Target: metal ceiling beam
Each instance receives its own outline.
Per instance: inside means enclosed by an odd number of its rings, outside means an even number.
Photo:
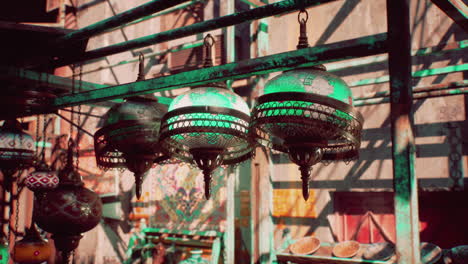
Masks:
[[[187,1],[188,0],[154,0],[139,6],[131,9],[111,17],[90,25],[75,31],[64,36],[56,40],[57,43],[62,43],[74,41],[82,40],[101,33],[105,31],[122,25],[131,22],[135,20],[152,14],[166,9],[177,5]]]
[[[87,61],[130,50],[164,42],[213,30],[235,25],[241,23],[276,15],[294,11],[303,6],[307,7],[319,5],[336,0],[304,0],[300,1],[294,0],[285,0],[282,1],[241,12],[236,13],[178,28],[119,43],[73,55],[69,57],[47,63],[52,67],[57,67],[79,62]]]
[[[255,75],[266,74],[272,72],[286,70],[302,66],[311,66],[329,62],[379,54],[386,52],[386,33],[375,35],[313,47],[267,56],[253,59],[185,72],[116,86],[59,97],[54,100],[53,107],[60,108],[109,100],[179,88],[205,84],[212,82],[243,78]]]
[[[459,0],[430,0],[436,5],[448,16],[466,32],[468,33],[468,7],[463,1]]]

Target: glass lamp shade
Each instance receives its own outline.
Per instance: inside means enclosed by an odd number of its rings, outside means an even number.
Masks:
[[[4,176],[4,180],[3,187],[10,192],[12,184],[15,179],[13,176],[18,170],[30,167],[34,161],[34,141],[31,136],[23,131],[19,122],[15,118],[10,120],[6,120],[2,127],[0,127],[0,169]]]
[[[43,160],[42,160],[36,168],[37,169],[26,177],[25,183],[28,188],[29,189],[34,192],[41,192],[53,189],[57,187],[59,183],[59,179],[57,173],[57,172],[51,170]]]
[[[175,98],[169,107],[169,111],[163,118],[161,129],[160,141],[165,151],[173,157],[184,162],[195,163],[205,174],[205,194],[209,198],[209,185],[211,172],[222,164],[228,165],[235,164],[250,158],[254,145],[248,134],[248,127],[250,119],[250,112],[248,106],[242,98],[228,89],[222,84],[217,83],[205,86],[193,88]]]
[[[48,260],[52,252],[52,248],[50,244],[45,240],[41,237],[33,223],[32,228],[27,228],[25,237],[21,240],[16,242],[12,254],[12,258],[16,263],[25,264],[39,264],[44,262]]]
[[[33,163],[34,159],[34,141],[32,137],[28,134],[22,131],[20,123],[17,120],[13,119],[5,121],[4,125],[0,129],[0,168],[2,171],[7,170],[17,170],[17,169],[30,167]]]
[[[120,168],[127,168],[135,174],[137,198],[141,196],[141,182],[144,173],[150,169],[153,163],[161,161],[166,158],[161,150],[158,140],[161,121],[162,116],[167,112],[167,106],[149,98],[131,97],[126,100],[126,102],[116,105],[109,110],[104,121],[104,126],[95,133],[94,138],[94,144],[97,164],[101,169]]]
[[[350,89],[343,80],[333,74],[326,72],[323,66],[292,70],[279,75],[267,82],[264,89],[264,93],[259,97],[252,113],[251,131],[258,141],[262,144],[273,149],[289,154],[290,159],[300,167],[304,183],[303,187],[304,197],[308,197],[308,185],[304,186],[308,180],[311,166],[320,161],[352,160],[357,158],[361,140],[361,134],[363,123],[362,115],[353,108],[352,94]]]

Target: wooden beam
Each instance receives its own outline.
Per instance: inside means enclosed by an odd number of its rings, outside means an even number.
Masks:
[[[387,0],[388,47],[390,82],[390,110],[392,145],[393,177],[396,232],[396,247],[397,263],[402,264],[416,264],[420,262],[418,199],[417,178],[415,174],[415,153],[416,149],[413,131],[413,110],[412,105],[413,101],[412,90],[410,16],[410,0]]]
[[[53,107],[60,108],[103,101],[156,92],[197,85],[203,85],[211,82],[224,81],[231,79],[237,79],[300,67],[311,66],[324,63],[366,56],[374,55],[386,52],[386,33],[380,34],[324,45],[277,54],[253,59],[185,72],[116,86],[59,97],[54,100]]]
[[[468,7],[463,1],[459,0],[430,0],[436,5],[448,16],[457,24],[467,33],[468,33]]]

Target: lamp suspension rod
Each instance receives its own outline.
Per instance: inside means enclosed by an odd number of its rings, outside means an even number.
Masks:
[[[55,42],[60,43],[83,40],[92,36],[97,35],[106,31],[152,14],[175,6],[187,1],[188,0],[154,0],[144,4],[123,12],[116,15],[100,21],[75,31],[74,31],[55,40]]]
[[[285,0],[252,9],[193,24],[183,27],[177,28],[162,32],[131,40],[92,50],[69,57],[49,62],[50,67],[56,67],[68,65],[74,63],[87,61],[130,50],[181,38],[209,31],[236,25],[240,23],[291,12],[303,7],[309,7],[319,5],[336,0],[305,0],[299,5],[296,0]]]
[[[300,67],[305,67],[343,60],[385,53],[387,51],[386,36],[386,32],[374,35],[307,48],[262,57],[205,68],[180,73],[167,76],[163,76],[142,81],[129,83],[70,95],[65,95],[54,99],[51,107],[56,109],[75,105],[92,103],[162,91],[203,84],[231,79],[237,79]]]

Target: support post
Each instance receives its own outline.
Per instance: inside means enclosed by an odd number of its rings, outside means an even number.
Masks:
[[[396,250],[399,264],[420,264],[419,226],[418,207],[418,190],[414,164],[415,160],[415,146],[413,133],[412,90],[411,59],[410,10],[410,0],[387,0],[388,47],[390,80],[392,152],[394,185],[394,200],[396,223]]]

